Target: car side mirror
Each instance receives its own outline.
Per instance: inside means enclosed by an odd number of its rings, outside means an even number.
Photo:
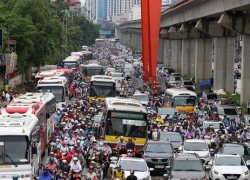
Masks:
[[[205,171],[209,171],[211,168],[208,166],[206,166],[204,167]]]
[[[183,146],[180,146],[178,149],[178,151],[182,152],[181,151],[183,150]]]
[[[210,161],[209,160],[208,165],[212,166],[212,161]]]

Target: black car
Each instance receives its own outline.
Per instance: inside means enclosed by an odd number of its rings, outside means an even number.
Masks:
[[[221,149],[217,152],[219,153],[228,154],[238,154],[242,156],[245,161],[250,160],[250,149],[247,144],[240,144],[230,143],[227,143],[223,144]],[[250,169],[250,166],[247,167]]]
[[[202,162],[197,154],[177,154],[174,161],[172,167],[167,167],[168,171],[169,169],[169,174],[172,180],[173,179],[205,179],[206,177],[206,171],[204,167],[203,166]]]
[[[144,154],[143,156],[146,161],[149,168],[154,168],[154,171],[157,172],[165,172],[166,165],[167,166],[171,166],[174,156],[174,149],[172,144],[168,141],[148,141],[144,147],[143,150]]]
[[[161,141],[170,141],[173,146],[175,152],[177,152],[179,148],[183,143],[183,139],[181,135],[179,133],[175,132],[162,132],[158,135],[159,137],[157,138]]]

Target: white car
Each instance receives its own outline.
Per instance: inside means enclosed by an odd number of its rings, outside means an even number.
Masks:
[[[132,97],[132,99],[139,100],[141,104],[147,106],[149,101],[149,95],[145,93],[138,93],[136,92]]]
[[[249,170],[246,165],[250,164],[249,159],[245,164],[245,162],[241,156],[236,154],[237,155],[221,154],[216,154],[212,160],[207,164],[211,166],[209,173],[209,177],[213,180],[217,179],[224,180],[237,180],[249,180],[250,178],[250,174]]]
[[[151,168],[149,169],[145,160],[141,158],[127,157],[121,157],[118,161],[117,166],[119,166],[120,165],[122,170],[124,171],[126,179],[130,174],[130,171],[133,170],[134,170],[134,175],[137,176],[138,179],[143,180],[151,180],[150,171],[152,171],[155,169]]]
[[[185,154],[191,154],[195,153],[199,155],[200,158],[203,163],[203,164],[207,164],[211,159],[210,151],[208,145],[205,140],[197,139],[187,139],[189,140],[185,140],[183,146],[182,146],[178,149],[180,150]]]

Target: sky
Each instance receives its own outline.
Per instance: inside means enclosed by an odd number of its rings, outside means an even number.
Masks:
[[[86,0],[80,0],[83,7],[83,5],[84,5]]]

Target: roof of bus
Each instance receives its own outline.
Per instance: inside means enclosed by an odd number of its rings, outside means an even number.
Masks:
[[[105,99],[105,105],[107,109],[108,110],[112,110],[127,111],[131,111],[138,112],[147,113],[147,112],[144,106],[137,100],[129,98],[112,97],[108,97],[106,98]]]
[[[78,61],[79,60],[79,56],[68,56],[67,58],[63,60],[63,62],[72,61]]]
[[[57,71],[61,71],[67,74],[75,72],[72,70],[74,69],[64,68],[58,68]]]
[[[5,115],[0,115],[0,136],[4,136],[23,135],[27,135],[29,136],[34,128],[38,122],[38,118],[36,116],[32,114],[28,115],[24,114],[3,114]]]
[[[34,103],[41,102],[45,103],[53,99],[54,98],[56,97],[51,93],[45,92],[47,93],[27,93],[23,95],[21,95],[17,98],[14,98],[12,102],[19,103],[29,103],[27,102]]]
[[[104,67],[102,65],[96,64],[88,64],[86,65],[82,66],[84,67]]]
[[[188,90],[185,88],[169,88],[171,89],[166,89],[165,93],[166,92],[168,94],[170,94],[174,96],[181,95],[188,95],[186,94],[193,96],[197,96],[197,94],[195,92]]]
[[[64,86],[67,82],[67,81],[66,77],[46,77],[43,79],[39,80],[37,86],[53,86],[51,85],[56,86],[54,85],[59,86]]]
[[[35,77],[37,78],[42,77],[58,76],[63,76],[64,74],[64,72],[56,70],[47,70],[39,72],[38,72]]]
[[[98,75],[94,75],[92,76],[91,77],[91,81],[95,81],[110,82],[115,82],[115,80],[112,76]]]

